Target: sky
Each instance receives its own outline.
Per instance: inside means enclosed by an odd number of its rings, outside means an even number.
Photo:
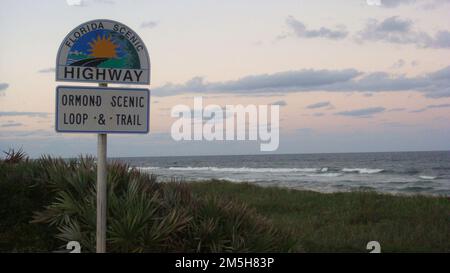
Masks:
[[[256,0],[201,1],[197,0],[175,1],[121,0],[0,0],[0,150],[23,148],[32,157],[48,154],[65,157],[96,153],[96,134],[63,134],[55,132],[55,88],[66,83],[55,82],[54,68],[57,51],[65,36],[74,28],[84,22],[98,18],[120,21],[135,30],[144,41],[149,51],[152,70],[150,87],[151,91],[150,133],[146,135],[109,135],[108,152],[109,156],[164,156],[185,155],[260,154],[259,143],[248,141],[173,141],[169,130],[176,119],[170,116],[171,108],[178,104],[193,105],[193,96],[203,96],[203,104],[280,105],[280,146],[274,153],[320,153],[443,150],[450,149],[450,6],[450,0],[321,0],[272,1]],[[92,84],[74,83],[79,86]]]

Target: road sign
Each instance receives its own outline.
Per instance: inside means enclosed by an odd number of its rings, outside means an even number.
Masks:
[[[56,72],[56,81],[85,82],[113,83],[126,84],[150,84],[150,64],[148,52],[143,41],[135,32],[125,25],[116,21],[99,19],[87,22],[78,26],[67,35],[61,44],[57,55]]]
[[[96,252],[101,253],[106,252],[107,185],[107,133],[149,133],[149,105],[150,93],[149,89],[117,88],[107,88],[107,83],[130,84],[150,84],[150,62],[148,52],[142,39],[132,30],[124,24],[110,20],[93,20],[80,25],[70,32],[64,39],[59,48],[56,63],[56,81],[87,82],[98,82],[101,87],[88,87],[58,86],[56,92],[56,121],[55,128],[57,132],[72,133],[98,133],[97,160],[97,207]]]
[[[57,132],[74,133],[148,133],[149,129],[149,107],[150,91],[147,89],[115,88],[87,87],[58,86],[56,90],[56,123],[55,127]]]

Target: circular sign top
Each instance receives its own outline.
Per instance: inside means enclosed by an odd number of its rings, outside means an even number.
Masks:
[[[82,24],[71,31],[65,38],[61,44],[57,55],[56,72],[56,81],[63,81],[120,83],[127,84],[150,84],[150,62],[148,52],[142,39],[131,29],[125,25],[115,21],[103,19],[89,21]]]

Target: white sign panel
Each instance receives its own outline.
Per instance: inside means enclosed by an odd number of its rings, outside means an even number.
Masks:
[[[144,134],[149,132],[149,107],[150,91],[147,89],[112,88],[88,87],[58,86],[56,92],[56,123],[55,128],[57,132],[74,133],[142,133]]]
[[[87,22],[80,25],[71,31],[65,38],[61,44],[57,55],[56,72],[56,81],[89,82],[117,83],[126,84],[150,84],[150,62],[148,52],[142,39],[130,28],[119,22],[110,20],[100,19]]]

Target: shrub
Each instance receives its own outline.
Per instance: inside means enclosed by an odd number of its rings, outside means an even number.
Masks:
[[[0,161],[0,251],[17,252],[47,252],[57,248],[57,242],[54,237],[55,231],[52,227],[32,225],[29,223],[32,219],[33,211],[40,210],[52,200],[52,195],[46,187],[39,180],[40,169],[38,165],[31,161],[9,160]]]
[[[197,196],[193,196],[188,185],[183,183],[158,183],[155,176],[139,172],[124,164],[114,163],[108,166],[107,250],[113,252],[248,252],[289,251],[296,243],[288,234],[277,229],[265,218],[243,204],[233,201]],[[53,200],[41,211],[35,213],[33,223],[45,223],[58,230],[56,237],[63,242],[74,240],[80,242],[84,251],[95,251],[96,219],[96,165],[94,159],[88,157],[67,161],[43,156],[37,163],[41,169],[41,177],[39,181],[53,193]]]
[[[234,200],[223,200],[216,197],[207,197],[202,199],[193,210],[194,219],[189,226],[189,235],[186,243],[189,251],[204,252],[270,252],[291,251],[296,245],[296,241],[292,239],[289,233],[282,232],[274,227],[271,222],[243,203]]]

